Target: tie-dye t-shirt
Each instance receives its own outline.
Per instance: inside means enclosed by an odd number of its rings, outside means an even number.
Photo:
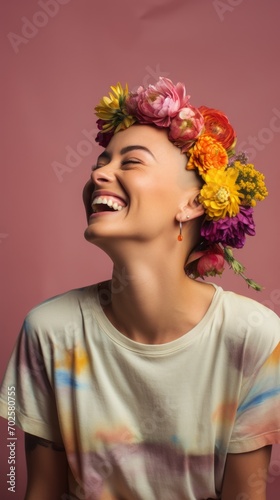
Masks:
[[[210,307],[198,325],[181,337],[166,344],[150,345],[134,342],[114,328],[104,313],[100,303],[97,284],[58,296],[38,306],[28,314],[7,371],[2,387],[1,415],[7,417],[6,407],[8,386],[15,386],[18,425],[25,431],[65,445],[69,464],[69,493],[66,499],[117,500],[196,500],[219,497],[227,453],[247,452],[280,441],[280,320],[273,312],[254,301],[217,287]]]

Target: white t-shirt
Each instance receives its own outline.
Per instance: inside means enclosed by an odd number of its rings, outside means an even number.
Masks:
[[[2,387],[0,406],[1,415],[7,417],[7,386],[14,386],[16,394],[17,423],[24,431],[65,445],[69,466],[69,499],[112,500],[197,500],[219,498],[227,453],[247,452],[267,445],[280,442],[280,320],[272,311],[252,300],[217,287],[212,303],[201,322],[185,335],[169,343],[158,345],[148,345],[134,342],[113,327],[104,313],[100,304],[97,284],[65,293],[41,304],[28,314],[8,367]]]

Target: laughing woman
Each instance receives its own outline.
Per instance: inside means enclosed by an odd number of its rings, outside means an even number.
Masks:
[[[15,386],[17,423],[25,432],[28,481],[26,500],[172,500],[199,500],[212,499],[233,500],[264,500],[271,445],[280,441],[280,321],[274,313],[257,302],[221,288],[200,278],[221,273],[226,263],[255,289],[261,288],[244,275],[244,267],[233,258],[232,248],[242,248],[246,235],[254,235],[253,206],[267,195],[263,175],[250,164],[244,154],[235,154],[236,134],[224,113],[204,106],[196,108],[191,105],[183,84],[161,78],[156,85],[130,93],[118,84],[96,109],[99,131],[97,140],[103,148],[84,190],[84,199],[87,215],[86,239],[106,252],[114,263],[112,280],[62,294],[36,307],[27,316],[2,385],[1,414],[6,417],[8,387]],[[253,480],[261,469],[261,481]]]

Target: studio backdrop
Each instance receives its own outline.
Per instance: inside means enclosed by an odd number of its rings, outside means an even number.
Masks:
[[[257,168],[265,174],[269,197],[255,208],[256,234],[236,256],[247,266],[249,275],[265,287],[262,293],[248,289],[245,282],[227,270],[219,283],[225,288],[254,298],[280,314],[279,253],[279,147],[280,137],[279,0],[15,0],[1,2],[2,63],[1,176],[0,246],[1,260],[1,334],[0,365],[2,377],[25,315],[35,305],[47,298],[72,288],[84,286],[108,278],[111,272],[111,262],[102,252],[85,241],[83,235],[86,224],[81,194],[100,149],[95,141],[96,127],[93,109],[112,84],[128,82],[130,89],[155,83],[161,75],[185,83],[194,106],[205,105],[225,111],[238,134],[238,148],[245,150]],[[0,495],[3,500],[22,500],[26,479],[22,433],[16,429],[13,436],[9,435],[6,421],[1,418]],[[274,447],[269,476],[269,500],[278,500],[280,488],[280,447]],[[264,478],[260,470],[251,480],[263,488]],[[257,323],[266,319],[256,317],[249,320]]]

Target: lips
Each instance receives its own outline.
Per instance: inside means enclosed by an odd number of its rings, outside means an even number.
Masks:
[[[107,192],[98,191],[93,193],[92,201],[91,206],[93,213],[108,212],[117,212],[122,210],[127,204],[124,199],[121,198],[115,194]]]

